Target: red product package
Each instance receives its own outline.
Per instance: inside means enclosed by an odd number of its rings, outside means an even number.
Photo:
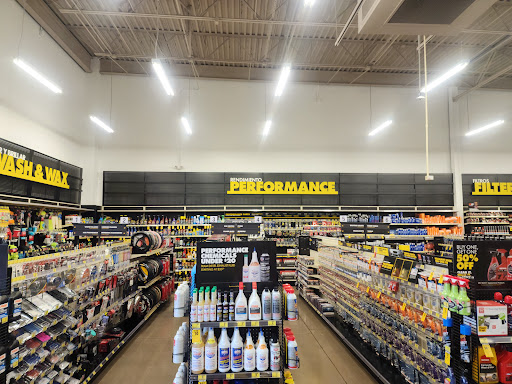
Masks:
[[[38,340],[34,338],[35,339],[31,339],[27,341],[26,340],[25,346],[29,349],[31,349],[38,348],[42,343]]]

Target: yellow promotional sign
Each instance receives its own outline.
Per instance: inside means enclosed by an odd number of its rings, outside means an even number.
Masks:
[[[44,167],[40,164],[34,164],[33,162],[26,160],[24,155],[21,155],[13,151],[10,151],[4,148],[0,148],[0,175],[3,175],[30,181],[49,185],[65,189],[69,189],[70,188],[67,181],[68,173],[45,166]]]
[[[512,195],[512,182],[473,182],[473,190],[472,195],[486,195],[490,196],[499,195]]]
[[[226,194],[262,195],[263,194],[299,195],[336,195],[339,193],[336,189],[335,182],[330,182],[326,181],[320,182],[292,182],[288,181],[284,182],[280,181],[264,181],[261,179],[252,179],[249,181],[241,181],[238,179],[231,179],[229,189]]]

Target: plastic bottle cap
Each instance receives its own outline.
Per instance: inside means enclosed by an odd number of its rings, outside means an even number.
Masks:
[[[453,321],[452,318],[446,318],[448,319],[443,319],[443,326],[447,327],[451,327],[453,325]]]
[[[244,285],[243,282],[239,282],[239,289],[242,290],[244,289]]]
[[[497,301],[502,301],[503,299],[503,295],[499,292],[495,292],[494,295],[494,300]]]
[[[460,334],[465,335],[471,335],[471,326],[465,324],[461,324],[463,325],[460,325]]]
[[[256,282],[252,282],[252,288],[253,290],[257,289],[257,283]]]
[[[288,341],[295,341],[295,337],[292,335],[288,337]]]
[[[512,304],[512,296],[508,295],[507,294],[504,298],[504,302],[507,304]]]

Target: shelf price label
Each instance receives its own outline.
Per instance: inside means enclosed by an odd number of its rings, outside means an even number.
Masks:
[[[226,328],[228,327],[228,323],[226,322],[220,322],[219,327],[222,328]]]
[[[486,357],[490,358],[494,358],[494,354],[492,349],[488,343],[482,343],[482,347],[486,356]]]
[[[425,313],[423,313],[421,317],[421,321],[424,322],[426,318],[427,314]]]
[[[260,378],[260,373],[258,372],[253,372],[251,375],[252,378]]]
[[[450,365],[451,349],[449,346],[445,346],[445,356],[444,360],[445,364]],[[489,348],[490,349],[489,345],[487,345]],[[485,346],[484,349],[485,351]]]
[[[193,329],[192,332],[192,343],[199,343],[201,342],[201,338],[200,329]]]
[[[276,326],[276,322],[275,320],[272,320],[268,321],[268,326]]]
[[[198,375],[198,380],[206,380],[206,375],[202,374],[204,375]]]
[[[404,311],[406,307],[406,303],[404,302],[401,307],[401,310]]]
[[[246,322],[244,321],[238,321],[237,324],[238,327],[244,327],[246,326]]]
[[[259,325],[259,321],[251,321],[251,326],[254,327],[258,327]]]
[[[226,374],[226,380],[233,380],[235,377],[234,373],[230,373]]]
[[[367,293],[369,293],[370,289],[369,285],[368,287],[367,285],[366,292]]]
[[[280,378],[281,376],[280,372],[276,371],[277,372],[272,372],[272,378]]]
[[[200,329],[200,323],[192,323],[192,329]]]
[[[380,299],[381,294],[380,290],[377,294],[377,299]]]

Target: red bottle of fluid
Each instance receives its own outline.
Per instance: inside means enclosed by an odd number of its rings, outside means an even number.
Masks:
[[[497,279],[497,273],[499,266],[499,265],[496,252],[493,252],[492,255],[491,261],[489,265],[488,270],[487,277],[489,281],[496,281]]]

